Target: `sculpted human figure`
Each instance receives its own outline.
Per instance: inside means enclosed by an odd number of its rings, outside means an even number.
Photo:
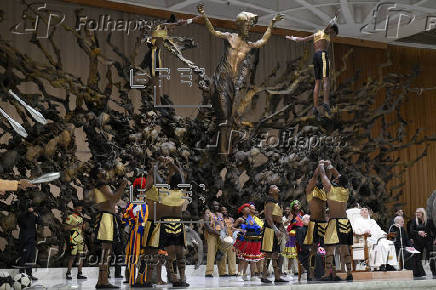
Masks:
[[[247,68],[248,63],[244,61],[247,57],[253,48],[259,48],[265,45],[271,36],[273,27],[276,22],[283,19],[282,15],[278,14],[273,18],[262,38],[254,42],[248,40],[249,29],[257,23],[258,16],[249,12],[242,12],[237,15],[236,24],[238,29],[238,33],[223,32],[215,30],[207,16],[204,9],[204,5],[200,4],[196,8],[202,16],[209,31],[212,35],[225,41],[225,52],[214,74],[213,80],[214,88],[212,95],[212,102],[217,114],[217,125],[222,124],[220,127],[220,153],[224,153],[228,151],[230,131],[235,122],[235,110],[233,110],[234,105],[238,91],[243,85],[251,71]]]

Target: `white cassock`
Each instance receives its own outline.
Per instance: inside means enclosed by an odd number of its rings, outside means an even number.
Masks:
[[[393,266],[398,266],[398,262],[395,249],[393,242],[386,239],[386,232],[381,229],[374,219],[360,217],[355,219],[352,225],[354,233],[358,235],[363,235],[366,231],[370,231],[371,236],[367,238],[369,250],[369,261],[370,267],[379,267],[383,264],[389,264]]]

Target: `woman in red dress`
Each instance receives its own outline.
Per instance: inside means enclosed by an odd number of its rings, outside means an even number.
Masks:
[[[259,261],[264,259],[264,255],[260,252],[261,246],[261,227],[256,223],[254,218],[250,214],[250,204],[246,203],[241,206],[238,210],[238,212],[243,215],[234,222],[234,228],[238,228],[239,232],[237,239],[234,245],[237,253],[238,259],[240,260],[242,272],[241,274],[244,281],[249,280],[247,272],[248,264],[250,265],[251,280],[255,280],[255,263]]]

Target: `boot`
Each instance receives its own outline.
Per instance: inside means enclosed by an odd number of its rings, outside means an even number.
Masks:
[[[177,287],[189,287],[189,285],[190,284],[186,283],[186,278],[185,273],[186,263],[185,259],[181,259],[177,260],[177,265],[180,277],[180,282]],[[174,287],[174,284],[173,285]]]
[[[167,267],[167,275],[168,281],[169,283],[173,283],[177,282],[177,281],[174,269],[174,260],[168,260]]]
[[[83,280],[87,279],[87,277],[83,275],[81,271],[79,273],[78,271],[77,278],[79,280]]]
[[[267,283],[269,284],[273,282],[267,279],[268,275],[268,269],[269,263],[269,259],[265,259],[263,263],[263,269],[261,278],[261,282],[263,283]]]
[[[333,271],[332,269],[332,275],[331,273],[332,277],[332,281],[343,281],[341,278],[336,275],[336,270],[335,267]]]
[[[72,280],[72,276],[70,271],[67,271],[66,274],[66,280]]]
[[[263,283],[270,284],[273,282],[266,278],[261,278],[261,282]]]
[[[115,278],[123,278],[123,276],[121,274],[121,266],[119,265],[115,265]]]
[[[109,283],[108,278],[108,265],[101,265],[100,267],[98,281],[95,287],[97,289],[117,289],[120,288],[116,286]]]
[[[280,277],[281,272],[278,266],[278,264],[277,260],[273,260],[273,266],[274,274],[275,278],[274,283],[286,283],[290,281],[285,280]]]
[[[329,275],[325,275],[320,278],[319,281],[329,282],[332,281],[332,276],[330,273]]]

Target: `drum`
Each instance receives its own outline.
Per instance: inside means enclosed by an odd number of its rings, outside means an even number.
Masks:
[[[225,230],[221,230],[220,235],[220,237],[221,245],[223,249],[227,249],[232,246],[233,246],[234,241],[232,237],[233,236],[228,236]]]
[[[233,238],[231,236],[227,236],[224,238],[220,237],[222,246],[223,249],[227,249],[231,247],[232,245],[233,247],[234,242]]]

